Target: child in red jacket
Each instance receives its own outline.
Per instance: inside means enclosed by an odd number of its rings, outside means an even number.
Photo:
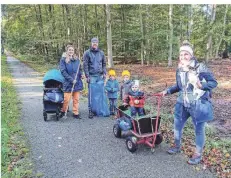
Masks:
[[[130,106],[131,116],[136,118],[137,112],[139,116],[143,116],[144,114],[144,105],[145,103],[144,92],[139,91],[139,81],[137,80],[135,80],[127,96],[124,100],[124,105],[128,105]]]

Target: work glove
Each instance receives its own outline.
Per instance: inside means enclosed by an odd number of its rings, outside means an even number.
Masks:
[[[123,103],[124,108],[125,107],[129,105],[127,103]]]
[[[90,77],[87,77],[86,80],[89,85],[90,82]]]
[[[162,94],[162,96],[166,96],[167,94],[167,90],[165,90],[161,92]]]
[[[106,78],[106,74],[103,74],[102,79],[105,80]]]
[[[73,80],[73,82],[71,83],[76,84],[77,80]]]

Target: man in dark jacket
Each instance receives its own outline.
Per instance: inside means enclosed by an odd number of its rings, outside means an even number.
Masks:
[[[86,51],[85,52],[83,56],[83,61],[84,70],[88,85],[88,100],[89,114],[89,118],[92,119],[93,117],[93,115],[91,107],[91,98],[94,94],[93,91],[90,90],[89,84],[95,83],[101,80],[104,80],[106,76],[106,63],[105,56],[103,52],[103,51],[98,48],[98,44],[99,42],[97,38],[92,38],[91,41],[91,48]]]

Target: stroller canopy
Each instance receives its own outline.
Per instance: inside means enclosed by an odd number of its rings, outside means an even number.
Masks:
[[[51,69],[53,70],[49,70],[45,75],[43,78],[43,83],[46,84],[44,83],[50,80],[53,80],[63,83],[65,79],[64,78],[59,70],[55,69]]]

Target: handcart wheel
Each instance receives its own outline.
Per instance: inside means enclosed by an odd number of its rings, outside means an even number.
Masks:
[[[118,124],[115,124],[113,127],[113,132],[116,138],[121,138],[121,129]]]
[[[161,143],[163,141],[163,137],[162,134],[158,134],[156,137],[155,145],[156,143],[157,145]]]
[[[132,153],[136,151],[138,147],[136,140],[137,140],[136,137],[128,137],[126,140],[126,145],[128,150]]]

